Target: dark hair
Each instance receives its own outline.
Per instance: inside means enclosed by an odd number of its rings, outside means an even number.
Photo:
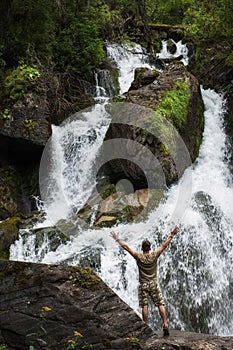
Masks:
[[[145,239],[142,243],[142,250],[146,252],[148,252],[150,249],[151,245],[150,241],[146,239],[146,241]]]

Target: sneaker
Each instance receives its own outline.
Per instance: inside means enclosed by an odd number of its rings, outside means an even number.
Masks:
[[[163,332],[164,336],[169,336],[169,330],[168,326],[164,326],[163,328]]]

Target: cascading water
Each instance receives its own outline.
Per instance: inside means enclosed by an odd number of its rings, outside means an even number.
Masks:
[[[120,46],[116,44],[108,45],[108,52],[109,58],[116,62],[119,72],[118,77],[120,88],[120,95],[128,91],[132,82],[134,78],[134,73],[136,68],[143,67],[153,69],[154,67],[150,62],[149,57],[144,48],[139,45],[138,44],[132,47],[126,45]]]
[[[179,224],[181,230],[159,260],[159,269],[160,283],[166,300],[170,327],[183,330],[204,332],[221,335],[229,335],[233,333],[233,278],[231,268],[233,260],[233,191],[231,179],[224,153],[226,142],[223,126],[224,99],[211,90],[202,90],[205,109],[205,130],[198,160],[188,171],[192,172],[191,199],[184,212],[177,215],[175,224]],[[95,110],[89,112],[79,126],[73,119],[62,132],[58,127],[54,129],[52,142],[57,155],[51,169],[54,186],[48,192],[51,214],[54,220],[64,218],[69,212],[82,206],[91,187],[95,185],[88,182],[88,174],[104,136],[109,120],[107,115],[103,115],[99,106],[98,118]],[[90,228],[75,233],[67,244],[62,244],[54,251],[50,251],[47,240],[43,243],[48,247],[35,253],[35,240],[32,235],[25,249],[25,232],[11,248],[11,259],[17,260],[38,261],[46,263],[64,263],[75,265],[86,259],[90,261],[98,273],[116,293],[140,314],[140,310],[137,304],[137,269],[134,259],[118,246],[109,235],[109,229],[94,229]],[[157,212],[152,212],[147,221],[135,224],[120,225],[114,228],[126,242],[135,250],[140,250],[142,239],[146,237],[152,241],[154,250],[164,241],[172,228],[171,217],[177,204],[177,198],[183,189],[183,180],[186,172],[180,182],[169,189],[166,201],[162,203],[158,209],[160,214],[158,219]],[[121,57],[119,46],[111,45],[109,49],[110,57],[115,57],[122,80],[121,92],[127,91],[133,78],[132,72],[136,66],[127,67],[126,62],[133,62],[141,56],[124,50]],[[156,329],[161,326],[157,309],[151,307],[149,324]],[[63,188],[59,188],[56,181],[59,176],[64,184]],[[145,55],[141,50],[144,64]],[[126,71],[130,71],[129,78]],[[68,138],[72,143],[67,143]]]
[[[180,56],[182,56],[181,62],[182,61],[184,65],[188,65],[188,50],[187,46],[180,41],[176,43],[171,39],[170,39],[173,44],[175,45],[176,49],[174,54],[170,53],[169,54],[168,45],[168,41],[164,40],[162,42],[162,48],[161,52],[157,54],[157,58],[163,59],[164,58],[171,58],[175,57],[176,58]]]

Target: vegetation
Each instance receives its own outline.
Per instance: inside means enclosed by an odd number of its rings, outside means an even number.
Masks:
[[[164,94],[159,106],[157,109],[157,113],[161,114],[162,116],[167,118],[168,120],[172,120],[173,124],[179,129],[183,126],[186,120],[190,95],[189,88],[185,82],[176,82],[174,89]]]
[[[213,57],[225,60],[225,65],[232,66],[232,45],[233,31],[232,22],[233,6],[231,0],[215,0],[211,1],[203,0],[155,0],[90,0],[86,2],[79,0],[40,0],[10,0],[0,2],[0,27],[1,31],[0,60],[0,78],[3,83],[0,91],[1,119],[5,120],[10,119],[10,110],[13,102],[24,97],[27,92],[34,89],[38,90],[42,81],[45,92],[48,88],[51,99],[51,112],[56,111],[60,115],[64,109],[69,108],[72,103],[65,93],[77,95],[84,93],[83,83],[77,84],[82,80],[94,83],[93,70],[106,60],[105,41],[140,41],[149,47],[153,41],[155,48],[158,43],[154,40],[151,28],[156,24],[183,26],[189,36],[196,46],[193,72],[198,75],[204,68],[207,61]]]
[[[134,40],[139,36],[150,35],[150,24],[161,23],[173,25],[184,25],[192,37],[199,41],[206,39],[225,39],[232,43],[232,18],[233,6],[231,0],[216,0],[210,1],[204,0],[159,0],[155,1],[151,0],[91,0],[87,1],[75,0],[70,1],[64,0],[43,0],[39,2],[35,0],[16,0],[12,1],[2,1],[0,5],[1,38],[0,55],[0,67],[17,67],[22,57],[28,65],[44,62],[51,63],[59,69],[72,71],[90,77],[93,69],[105,59],[104,40],[122,40],[129,39]]]
[[[42,306],[39,317],[40,321],[39,321],[37,330],[34,332],[26,335],[26,336],[29,340],[30,345],[29,346],[29,350],[35,350],[39,348],[49,347],[47,336],[48,336],[47,325],[48,317],[48,313],[53,309],[50,307],[46,306]],[[81,333],[75,330],[73,333],[73,337],[70,337],[67,341],[67,346],[64,350],[70,350],[74,349],[79,350],[90,349],[93,347],[87,342],[82,340],[83,336]],[[9,348],[4,345],[0,345],[0,350],[6,350]]]

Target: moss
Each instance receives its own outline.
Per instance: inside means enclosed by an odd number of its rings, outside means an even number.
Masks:
[[[74,105],[75,108],[80,110],[85,109],[89,107],[94,105],[95,103],[95,101],[92,95],[90,94],[80,94],[80,95],[76,97]]]
[[[103,289],[103,284],[101,279],[97,276],[94,273],[90,268],[82,268],[80,267],[76,273],[75,276],[75,283],[81,287],[86,289],[93,290],[98,290]]]
[[[188,85],[183,81],[181,82],[176,82],[174,89],[168,92],[164,93],[162,98],[157,109],[157,113],[161,114],[164,117],[171,120],[176,128],[180,129],[184,125],[186,121],[188,111],[188,107],[190,95],[190,91]]]
[[[124,95],[119,95],[115,96],[109,100],[109,103],[121,103],[125,102],[125,98]]]
[[[140,347],[141,343],[141,340],[139,338],[133,337],[129,337],[131,338],[125,338],[125,340],[133,344],[135,344]]]

